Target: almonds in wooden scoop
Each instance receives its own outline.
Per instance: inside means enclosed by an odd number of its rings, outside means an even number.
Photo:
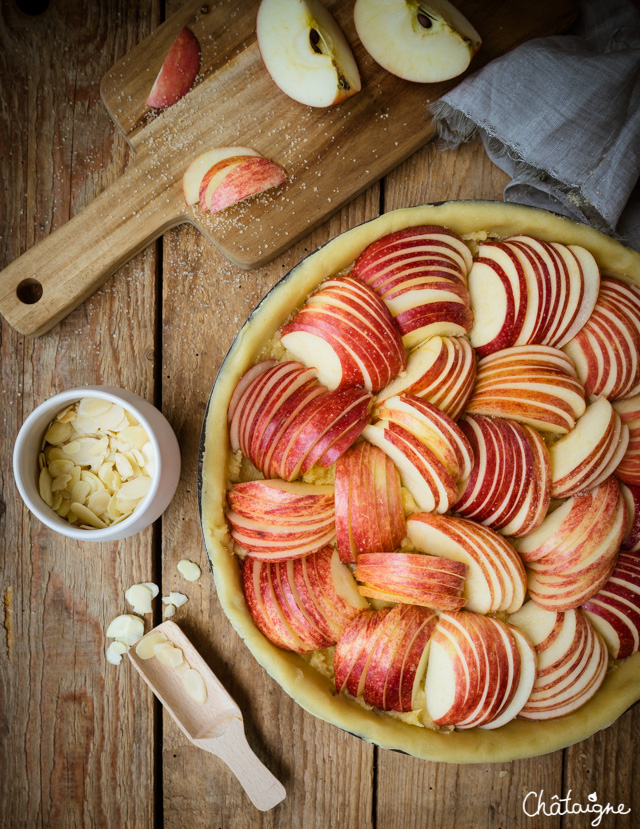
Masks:
[[[83,398],[59,413],[46,432],[40,457],[39,492],[44,501],[62,517],[84,529],[106,528],[127,518],[139,505],[150,489],[154,465],[154,452],[146,432],[133,415],[119,405],[100,398]]]

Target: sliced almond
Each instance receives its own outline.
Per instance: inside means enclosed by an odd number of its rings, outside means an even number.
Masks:
[[[69,474],[62,474],[57,477],[53,479],[51,486],[52,492],[57,492],[65,489],[68,483],[72,481],[72,476]]]
[[[201,576],[201,569],[197,564],[189,560],[183,559],[177,565],[178,572],[179,571],[187,581],[197,581]]]
[[[76,517],[85,524],[87,524],[93,528],[102,529],[109,526],[83,504],[78,502],[73,501],[71,504],[71,513],[75,514]]]
[[[53,479],[47,467],[45,467],[40,471],[39,482],[39,489],[40,495],[47,505],[51,507],[53,503],[53,496],[52,487]]]
[[[152,598],[156,598],[158,596],[159,592],[159,586],[154,583],[142,583],[151,591],[152,595]]]
[[[66,422],[54,421],[50,426],[45,434],[44,440],[48,443],[55,446],[60,444],[67,440],[71,435],[73,431],[71,424]]]
[[[123,501],[145,498],[151,486],[151,479],[147,476],[124,482],[121,487],[118,493],[118,498]]]
[[[87,397],[68,407],[49,426],[38,458],[39,486],[43,500],[71,523],[77,524],[83,528],[103,528],[125,519],[137,508],[150,489],[153,464],[153,453],[148,436],[136,418],[119,405],[102,399]]]
[[[133,584],[125,593],[125,598],[132,607],[135,613],[144,614],[152,612],[152,592],[145,584]]]
[[[144,634],[144,623],[142,619],[136,616],[128,614],[124,614],[114,618],[107,629],[106,634],[107,638],[113,638],[130,646],[136,643]]]
[[[159,662],[172,668],[175,668],[183,662],[183,654],[182,650],[167,642],[167,643],[156,644],[154,648],[154,653]]]
[[[146,660],[155,657],[155,647],[156,645],[167,641],[165,634],[161,631],[152,631],[138,642],[136,646],[136,654],[142,659]]]
[[[115,426],[119,425],[125,416],[124,409],[117,404],[111,403],[107,410],[93,416],[98,428],[104,431],[113,431]]]
[[[134,469],[128,458],[121,452],[116,452],[115,459],[115,466],[123,481],[125,481],[134,475]]]
[[[128,426],[118,433],[118,437],[121,441],[125,441],[131,444],[140,451],[148,441],[148,437],[146,432],[141,426],[137,425],[138,426]]]
[[[176,607],[180,607],[184,605],[188,601],[188,597],[184,594],[179,592],[170,592],[169,596],[169,600],[171,604],[175,605]]]
[[[203,676],[196,670],[191,668],[181,675],[182,681],[188,695],[198,703],[203,704],[207,702],[207,691]]]
[[[72,488],[71,493],[72,500],[84,504],[92,492],[91,484],[83,480],[78,480]]]
[[[77,411],[78,415],[93,418],[97,417],[108,412],[113,404],[108,400],[102,398],[90,397],[80,399],[77,405]]]
[[[123,654],[129,649],[129,646],[122,642],[118,641],[113,641],[107,649],[106,654],[107,661],[112,664],[117,665],[121,663]]]
[[[100,491],[91,493],[88,498],[86,504],[87,507],[98,516],[102,516],[107,510],[111,497],[110,493],[105,489]]]
[[[49,470],[53,478],[58,477],[63,474],[70,474],[74,467],[73,461],[66,459],[59,459],[51,461],[49,465]]]
[[[167,604],[164,610],[163,617],[163,618],[167,619],[172,617],[174,616],[176,611],[176,607],[172,604]]]

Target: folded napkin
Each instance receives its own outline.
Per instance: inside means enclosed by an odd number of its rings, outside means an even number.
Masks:
[[[471,75],[431,107],[443,146],[454,147],[480,134],[489,157],[513,179],[504,190],[504,200],[541,207],[587,223],[640,250],[640,13],[629,0],[583,0],[574,34],[531,40]]]

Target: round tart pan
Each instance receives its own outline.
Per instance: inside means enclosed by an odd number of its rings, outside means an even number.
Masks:
[[[543,210],[490,201],[459,201],[394,210],[339,235],[295,266],[264,298],[238,333],[223,363],[212,390],[204,420],[200,449],[198,486],[201,525],[221,607],[254,656],[283,689],[309,713],[380,746],[429,760],[454,763],[502,762],[541,755],[572,745],[609,726],[640,698],[640,653],[613,664],[595,697],[572,714],[542,723],[517,719],[498,729],[441,733],[409,724],[374,709],[369,710],[343,694],[336,694],[334,684],[300,656],[274,646],[257,629],[245,603],[238,557],[232,554],[232,545],[225,518],[225,502],[229,448],[226,412],[230,398],[239,379],[257,359],[266,342],[324,279],[348,267],[371,242],[389,233],[410,226],[424,224],[444,225],[463,237],[469,234],[480,240],[489,235],[502,238],[523,233],[546,240],[582,245],[595,256],[602,272],[614,274],[640,286],[640,255],[598,231]]]

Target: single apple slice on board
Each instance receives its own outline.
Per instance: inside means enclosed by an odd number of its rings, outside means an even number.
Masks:
[[[261,157],[245,158],[234,164],[215,189],[208,204],[208,210],[213,214],[218,212],[251,196],[256,195],[283,184],[287,179],[287,175],[283,168],[271,160]]]
[[[200,68],[201,58],[200,46],[195,34],[186,26],[177,36],[170,49],[156,78],[146,102],[146,106],[157,109],[165,109],[178,101],[191,89]]]
[[[241,146],[225,146],[211,149],[197,156],[189,165],[184,173],[182,185],[186,204],[191,206],[199,201],[201,184],[208,171],[220,162],[230,158],[244,156],[259,157],[260,153],[250,148]]]

